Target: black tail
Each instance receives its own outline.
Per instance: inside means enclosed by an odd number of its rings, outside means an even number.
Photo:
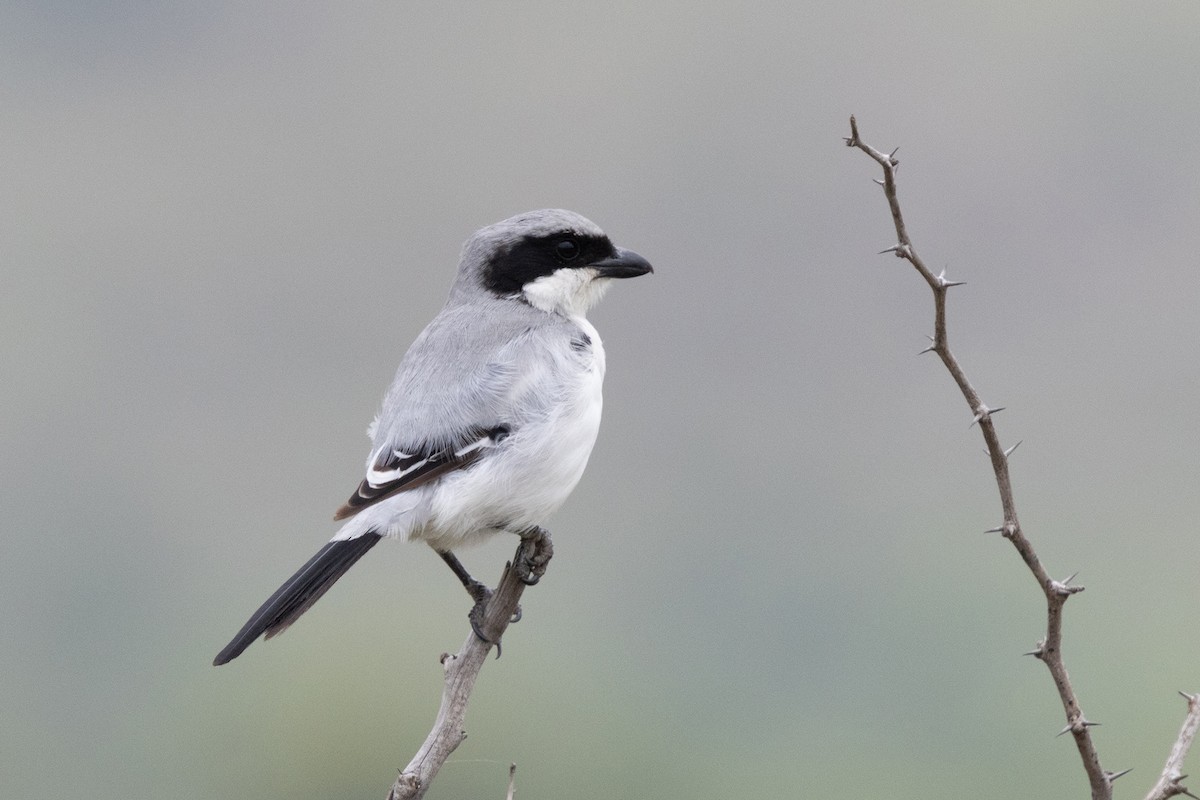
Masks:
[[[327,544],[272,595],[252,616],[234,638],[217,656],[213,663],[217,666],[230,662],[263,633],[268,639],[284,630],[313,605],[348,569],[380,540],[381,536],[372,531],[354,539],[332,541]]]

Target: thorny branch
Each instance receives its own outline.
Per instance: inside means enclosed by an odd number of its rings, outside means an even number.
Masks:
[[[1059,734],[1072,733],[1088,778],[1093,800],[1112,800],[1112,782],[1129,771],[1110,772],[1103,769],[1089,729],[1097,724],[1085,717],[1070,681],[1062,655],[1062,621],[1064,605],[1070,596],[1082,591],[1084,587],[1070,584],[1074,575],[1062,581],[1051,579],[1019,524],[1009,472],[1008,458],[1020,442],[1007,449],[1002,447],[991,415],[1004,409],[986,405],[963,371],[949,346],[946,323],[946,297],[949,289],[963,282],[946,280],[945,271],[935,275],[918,256],[904,223],[896,189],[896,174],[899,164],[894,151],[885,154],[860,140],[856,119],[850,116],[851,135],[844,139],[846,145],[863,151],[883,168],[884,178],[879,182],[888,202],[897,236],[897,243],[882,251],[906,260],[919,272],[933,292],[935,309],[934,333],[931,345],[923,351],[936,353],[963,394],[982,433],[995,476],[1003,512],[1003,523],[989,532],[999,533],[1011,542],[1039,585],[1046,599],[1047,620],[1046,635],[1029,654],[1042,661],[1050,671],[1066,715],[1066,726]],[[1185,695],[1189,703],[1189,714],[1159,782],[1145,800],[1162,800],[1178,794],[1190,794],[1182,785],[1181,764],[1200,724],[1200,696]]]

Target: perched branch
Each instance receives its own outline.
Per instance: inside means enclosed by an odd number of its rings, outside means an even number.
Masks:
[[[933,292],[935,311],[934,335],[927,351],[937,354],[963,394],[982,433],[998,487],[1003,513],[1003,524],[992,529],[1011,541],[1043,592],[1047,607],[1046,635],[1030,653],[1047,665],[1066,714],[1066,726],[1059,734],[1072,733],[1090,784],[1093,800],[1111,800],[1113,780],[1121,774],[1106,772],[1101,765],[1089,728],[1097,724],[1086,719],[1070,681],[1061,653],[1063,607],[1069,597],[1083,590],[1083,586],[1071,585],[1071,578],[1060,581],[1051,578],[1039,560],[1031,543],[1025,535],[1018,520],[1007,460],[1016,446],[1006,450],[1001,445],[992,417],[1000,408],[989,408],[969,381],[949,347],[946,323],[946,296],[949,288],[962,283],[947,280],[944,271],[935,275],[918,256],[905,226],[896,192],[896,174],[899,164],[894,151],[886,154],[864,143],[859,136],[856,120],[851,116],[851,134],[845,141],[846,145],[862,150],[882,167],[885,179],[881,182],[892,216],[898,242],[884,250],[906,260],[919,272]]]
[[[1157,783],[1147,795],[1145,800],[1164,800],[1179,795],[1197,798],[1181,783],[1187,776],[1182,773],[1183,763],[1200,726],[1200,693],[1190,695],[1180,692],[1187,702],[1188,710],[1184,723]]]
[[[499,642],[511,621],[519,615],[519,602],[529,577],[511,563],[506,564],[502,578],[488,603],[481,622],[481,632],[491,641],[485,641],[471,631],[458,654],[443,654],[441,658],[445,679],[441,705],[433,727],[423,745],[397,778],[386,800],[418,800],[423,797],[441,767],[467,735],[463,726],[468,702],[477,677],[493,646],[490,642]],[[541,570],[551,555],[548,535],[542,545]],[[514,562],[522,565],[524,541],[518,549]]]

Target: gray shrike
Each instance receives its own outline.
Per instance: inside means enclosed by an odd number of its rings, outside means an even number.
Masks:
[[[231,661],[263,633],[267,639],[289,627],[383,536],[424,540],[448,563],[477,602],[470,618],[476,633],[489,590],[469,576],[451,550],[502,531],[517,533],[524,540],[549,539],[539,525],[566,500],[584,471],[600,425],[605,355],[599,334],[585,316],[615,278],[631,278],[653,271],[640,255],[614,246],[598,226],[574,212],[554,209],[525,213],[479,230],[466,243],[446,305],[410,346],[368,432],[372,442],[364,479],[334,519],[346,521],[330,542],[264,603],[213,662],[217,666]],[[535,582],[549,554],[526,565],[526,582]]]

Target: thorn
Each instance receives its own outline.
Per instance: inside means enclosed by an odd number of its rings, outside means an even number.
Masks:
[[[1116,772],[1110,772],[1106,771],[1105,774],[1107,779],[1110,784],[1119,778],[1131,772],[1133,768],[1129,768]]]
[[[1078,722],[1069,724],[1056,735],[1056,738],[1066,733],[1075,731],[1077,727],[1082,730],[1091,727],[1101,726],[1101,723],[1089,721],[1085,719],[1080,719]]]
[[[1074,578],[1079,574],[1078,571],[1062,581],[1062,584],[1069,585]]]
[[[901,244],[896,244],[886,249],[879,251],[878,255],[879,254],[885,254],[891,252],[899,252],[902,246]]]
[[[999,533],[1007,538],[1011,538],[1016,533],[1017,527],[1012,521],[1006,521],[1000,526],[986,530],[985,533]]]
[[[1194,695],[1190,695],[1182,691],[1177,692],[1190,703],[1189,704],[1200,702],[1200,693]]]
[[[1033,656],[1041,660],[1045,653],[1046,640],[1043,638],[1038,641],[1035,645],[1035,649],[1022,654],[1024,656]]]
[[[1007,458],[1019,447],[1023,440],[1020,440],[1011,447],[1003,451],[1003,457]],[[981,450],[990,459],[991,455],[991,451],[986,447]],[[1003,409],[994,409],[993,411],[998,411]]]
[[[964,285],[966,281],[948,281],[945,277],[946,271],[944,268],[937,277],[937,282],[940,288],[951,288],[949,287]]]
[[[874,183],[875,183],[881,187],[885,187],[886,185],[884,181],[879,179],[872,179]]]
[[[927,353],[932,352],[936,350],[936,345],[932,344],[919,351],[917,355],[923,355]]]
[[[1076,593],[1082,592],[1085,587],[1081,586],[1073,586],[1069,585],[1071,580],[1076,576],[1072,575],[1063,582],[1051,580],[1051,588],[1058,596],[1066,598]]]
[[[999,407],[992,409],[988,408],[985,404],[981,404],[980,408],[977,412],[972,422],[968,427],[972,427],[976,424],[990,417],[990,415],[1005,410],[1005,407]]]
[[[889,160],[889,161],[893,161],[896,153],[897,153],[900,148],[898,147],[891,151],[888,156]],[[895,164],[892,165],[895,166]]]

